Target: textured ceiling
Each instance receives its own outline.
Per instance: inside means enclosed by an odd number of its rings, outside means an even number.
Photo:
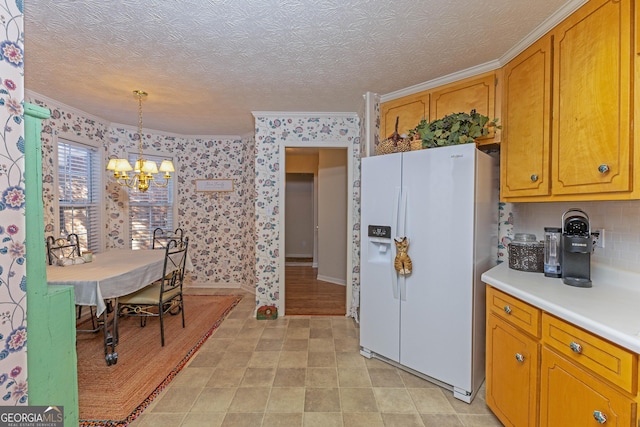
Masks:
[[[142,88],[150,94],[144,102],[144,127],[184,135],[243,135],[254,131],[252,111],[295,111],[356,112],[361,110],[365,91],[385,94],[498,59],[565,4],[566,0],[145,0],[27,0],[25,4],[25,83],[27,89],[115,123],[137,125],[137,100],[131,91]]]

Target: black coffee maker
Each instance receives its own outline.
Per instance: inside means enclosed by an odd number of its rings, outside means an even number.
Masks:
[[[592,250],[592,244],[589,219],[587,214],[583,211],[579,209],[571,209],[563,214],[562,221],[563,226],[562,231],[562,274],[563,282],[568,285],[587,288],[592,286],[590,275],[590,257]]]

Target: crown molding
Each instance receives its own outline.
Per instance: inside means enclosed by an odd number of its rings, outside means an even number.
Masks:
[[[300,112],[278,111],[252,111],[252,115],[256,118],[260,117],[273,118],[271,117],[280,118],[284,117],[307,118],[311,117],[316,118],[334,118],[338,117],[351,118],[359,118],[358,114],[355,112]]]
[[[91,114],[48,97],[27,89],[25,89],[25,99],[31,100],[35,100],[40,101],[46,104],[51,107],[61,108],[82,117],[101,123],[105,126],[109,127],[111,124],[105,119]]]
[[[32,100],[37,100],[52,108],[60,108],[66,111],[77,115],[81,117],[101,123],[111,131],[114,129],[125,129],[137,132],[137,127],[135,126],[107,121],[103,118],[91,114],[48,97],[29,90],[25,90],[25,98],[29,103]],[[243,138],[238,135],[191,135],[179,134],[163,131],[153,129],[143,128],[143,131],[154,135],[187,139],[224,140],[242,140]]]
[[[153,135],[165,137],[170,137],[194,140],[230,140],[239,141],[243,139],[240,135],[191,135],[179,134],[145,128],[143,128],[143,132],[149,133]],[[129,130],[136,133],[138,130],[136,126],[117,123],[110,123],[110,129],[115,130],[121,129],[124,130]]]
[[[536,41],[546,34],[556,26],[588,1],[589,0],[571,0],[565,4],[544,21],[517,44],[498,59],[441,77],[387,94],[380,95],[380,102],[384,102],[410,95],[437,87],[498,69],[502,67]]]
[[[519,54],[554,28],[588,1],[589,0],[572,0],[563,5],[563,6],[552,15],[544,21],[517,44],[498,59],[502,67],[505,65]]]
[[[390,93],[382,95],[380,95],[380,102],[384,102],[399,98],[416,93],[458,81],[466,78],[471,77],[500,68],[500,63],[496,60],[482,64],[441,77]]]
[[[233,140],[233,142],[241,142],[245,139],[239,135],[187,135],[189,136],[184,136],[185,138],[197,140]]]

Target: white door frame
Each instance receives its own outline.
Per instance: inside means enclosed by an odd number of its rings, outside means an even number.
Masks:
[[[284,248],[285,236],[285,211],[286,157],[286,147],[327,149],[336,148],[346,149],[347,161],[347,228],[346,245],[347,249],[346,294],[346,314],[350,313],[353,288],[353,258],[352,254],[353,246],[353,173],[353,157],[354,151],[352,143],[330,142],[319,144],[289,143],[279,142],[279,193],[281,196],[281,203],[279,211],[279,234],[281,237],[281,245],[282,249],[279,253],[279,276],[282,280],[279,289],[281,300],[281,316],[286,315],[285,292],[285,252]]]

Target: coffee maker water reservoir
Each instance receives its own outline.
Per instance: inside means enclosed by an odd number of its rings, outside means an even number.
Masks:
[[[558,278],[562,277],[561,260],[561,251],[562,229],[558,227],[544,227],[545,234],[544,245],[544,275],[547,277],[551,277]]]

